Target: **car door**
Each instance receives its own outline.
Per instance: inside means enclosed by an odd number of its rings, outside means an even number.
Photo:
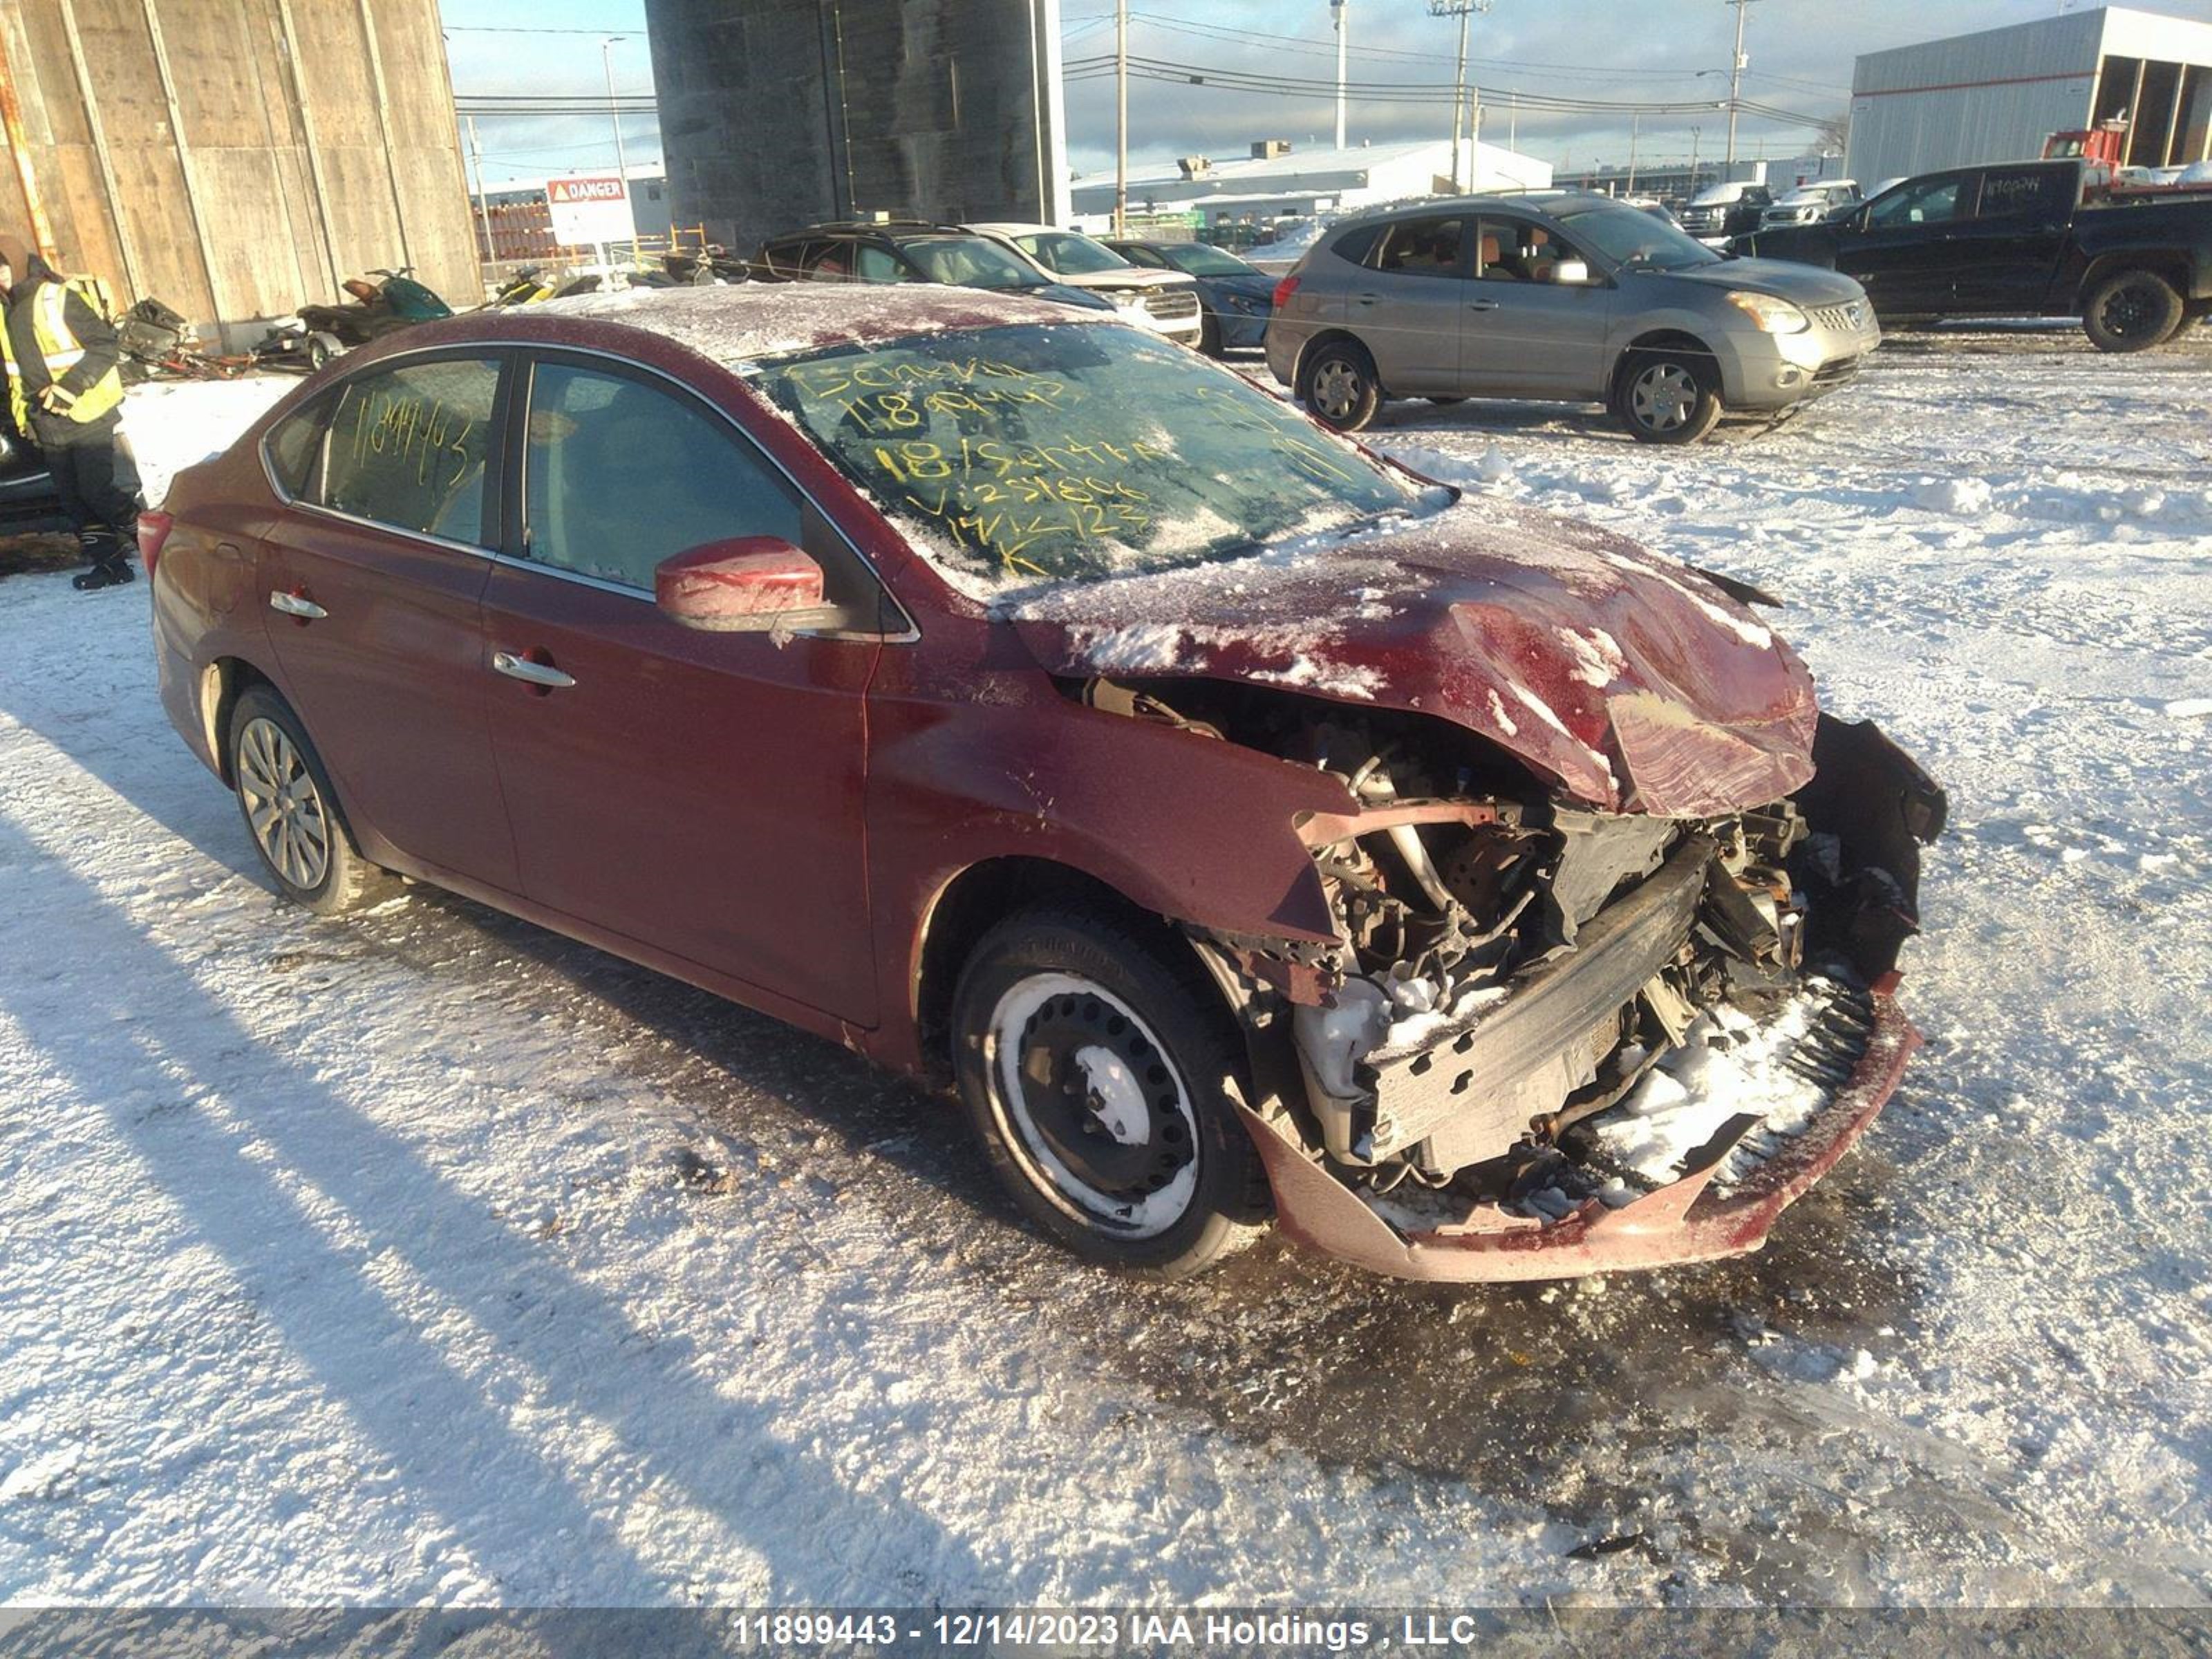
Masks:
[[[350,377],[298,417],[323,422],[307,450],[313,458],[262,539],[269,632],[283,690],[321,754],[356,829],[380,837],[432,874],[451,874],[514,891],[516,866],[489,735],[480,609],[499,506],[491,461],[505,354],[461,348],[389,361]]]
[[[1382,386],[1393,395],[1453,394],[1460,378],[1460,340],[1468,285],[1468,247],[1474,222],[1468,215],[1448,215],[1392,222],[1376,240],[1349,284],[1344,320],[1373,356]]]
[[[2065,245],[2074,201],[2075,171],[2068,167],[1990,167],[1982,173],[1972,216],[1956,222],[1953,231],[1954,307],[1960,311],[2002,314],[2032,313],[2040,309]]]
[[[1601,283],[1562,284],[1556,279],[1562,263],[1585,258],[1553,229],[1523,216],[1486,212],[1477,223],[1474,273],[1464,289],[1460,377],[1455,391],[1465,395],[1582,398],[1601,396],[1603,387],[1603,362],[1615,290]]]
[[[1878,198],[1851,222],[1856,229],[1839,242],[1838,268],[1863,283],[1881,315],[1941,314],[1952,307],[1956,259],[1954,239],[1960,222],[1972,215],[1978,173],[1970,171],[1934,175],[1905,183]]]
[[[723,415],[670,380],[607,360],[546,354],[530,363],[515,401],[526,412],[507,451],[515,477],[502,555],[483,597],[491,732],[526,896],[568,917],[863,1025],[876,1018],[863,859],[864,696],[881,642],[872,578],[769,459]],[[653,568],[678,551],[738,536],[773,536],[808,548],[824,565],[836,600],[865,611],[870,628],[850,638],[699,632],[674,623],[653,603]]]

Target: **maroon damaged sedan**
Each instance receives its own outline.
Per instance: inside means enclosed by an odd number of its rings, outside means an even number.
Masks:
[[[1752,1249],[1881,1109],[1917,1040],[1895,1002],[1899,948],[1915,927],[1920,846],[1942,828],[1942,792],[1875,729],[1820,713],[1802,663],[1747,606],[1764,595],[1594,529],[1454,492],[1368,454],[1231,373],[1140,331],[1012,297],[817,287],[629,292],[432,323],[349,356],[288,396],[228,452],[181,474],[143,535],[163,701],[184,739],[229,788],[278,891],[323,915],[361,907],[398,874],[470,896],[832,1038],[960,1100],[1004,1185],[1036,1224],[1084,1256],[1164,1276],[1195,1272],[1274,1218],[1294,1240],[1376,1271],[1411,1277],[1504,1280],[1647,1267]]]

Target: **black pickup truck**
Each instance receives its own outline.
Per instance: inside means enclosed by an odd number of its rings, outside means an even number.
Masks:
[[[2101,186],[2085,193],[2083,164],[2077,159],[1983,166],[1919,175],[1818,223],[1764,228],[1731,240],[1732,252],[1819,264],[1856,278],[1884,323],[1967,315],[2076,316],[2100,350],[2135,352],[2160,343],[2212,308],[2212,191],[2106,191]]]

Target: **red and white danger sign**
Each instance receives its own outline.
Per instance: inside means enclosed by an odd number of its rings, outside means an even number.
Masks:
[[[610,173],[548,179],[545,186],[555,240],[564,246],[577,246],[634,240],[635,232],[631,204],[625,180],[619,174]]]

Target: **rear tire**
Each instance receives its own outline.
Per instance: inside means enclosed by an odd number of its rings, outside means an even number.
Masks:
[[[2154,271],[2136,270],[2120,272],[2098,283],[2084,303],[2082,319],[2086,335],[2100,351],[2126,353],[2147,349],[2163,343],[2179,331],[2185,317],[2185,301],[2171,284]]]
[[[1352,340],[1339,339],[1315,349],[1299,368],[1297,395],[1313,416],[1336,430],[1346,432],[1362,430],[1371,422],[1383,402],[1374,364],[1365,349]]]
[[[1230,1086],[1243,1078],[1241,1047],[1218,993],[1193,963],[1174,963],[1124,927],[1076,908],[1042,908],[1016,913],[984,936],[965,965],[952,1002],[953,1060],[961,1097],[996,1176],[1033,1224],[1080,1257],[1152,1278],[1174,1280],[1198,1273],[1253,1236],[1269,1212],[1269,1188],[1257,1152],[1235,1110]]]
[[[333,916],[366,907],[388,896],[392,878],[362,857],[342,815],[329,776],[298,718],[281,696],[267,685],[254,685],[241,694],[232,713],[227,738],[230,774],[250,838],[281,895],[319,915]]]
[[[1660,347],[1631,352],[1618,372],[1613,411],[1624,428],[1639,442],[1680,445],[1698,441],[1711,432],[1723,412],[1716,369],[1709,355],[1683,348]]]

